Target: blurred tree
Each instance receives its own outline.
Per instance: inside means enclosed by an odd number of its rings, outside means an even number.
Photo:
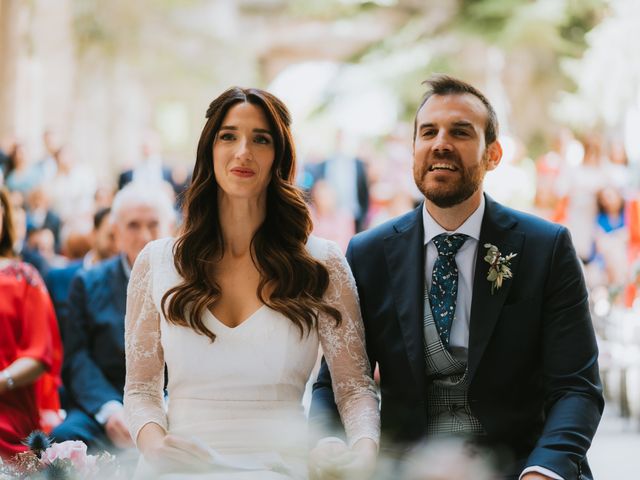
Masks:
[[[393,7],[380,4],[349,2],[350,16],[356,18],[375,9],[384,11],[397,10],[404,12],[407,18],[396,30],[351,56],[349,62],[370,66],[373,72],[387,72],[384,82],[397,93],[406,119],[412,118],[422,90],[420,82],[433,72],[449,73],[463,77],[485,90],[497,105],[505,129],[525,141],[536,155],[546,147],[546,140],[551,138],[555,126],[550,114],[550,106],[562,91],[575,89],[575,83],[562,67],[565,58],[580,58],[587,46],[585,35],[608,13],[606,0],[460,0],[456,2],[419,2],[398,0]],[[384,65],[398,67],[397,59],[403,55],[406,61],[401,69],[380,67]],[[331,9],[328,5],[322,13],[326,19]]]
[[[357,77],[387,88],[397,96],[402,118],[411,119],[423,89],[419,83],[434,71],[462,76],[486,90],[499,108],[504,126],[527,143],[536,142],[539,150],[553,128],[548,109],[560,91],[576,90],[576,82],[561,66],[565,58],[579,59],[587,46],[584,36],[608,14],[607,6],[612,0],[460,0],[449,2],[434,0],[242,0],[67,0],[73,6],[72,17],[78,68],[75,84],[74,103],[76,139],[85,155],[101,157],[95,162],[117,166],[134,158],[136,132],[154,122],[154,116],[166,103],[183,105],[190,122],[190,138],[177,154],[190,155],[209,100],[230,84],[265,86],[289,65],[310,60],[329,60],[344,64],[316,113],[320,115],[349,88],[356,89],[349,66],[359,68]],[[20,49],[10,45],[16,38],[15,3],[41,9],[41,0],[22,2],[3,0],[0,10],[0,47],[3,57],[0,79],[3,112],[13,112],[8,102],[7,63],[3,60],[28,53],[28,42],[22,40]],[[89,142],[87,135],[91,126],[103,133]]]

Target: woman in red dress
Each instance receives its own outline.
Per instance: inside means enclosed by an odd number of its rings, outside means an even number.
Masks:
[[[57,324],[52,304],[41,277],[34,268],[13,258],[14,231],[7,192],[0,188],[0,388],[0,458],[9,458],[27,448],[21,443],[30,432],[42,428],[41,415],[44,411],[58,411],[59,401],[57,392],[62,356],[62,348]]]

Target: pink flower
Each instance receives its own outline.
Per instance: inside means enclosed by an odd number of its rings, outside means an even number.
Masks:
[[[75,469],[79,472],[87,474],[95,469],[97,457],[92,455],[87,455],[87,446],[81,441],[66,441],[59,443],[55,443],[44,451],[41,458],[42,462],[51,464],[57,460],[70,460]]]

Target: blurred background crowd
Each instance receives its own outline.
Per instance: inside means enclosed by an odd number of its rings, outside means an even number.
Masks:
[[[174,206],[179,229],[182,194],[189,183],[198,137],[208,102],[231,84],[264,87],[281,97],[292,111],[298,152],[298,183],[306,192],[317,235],[334,240],[344,249],[352,235],[412,209],[421,201],[411,173],[413,117],[422,89],[420,82],[433,72],[450,73],[468,80],[487,93],[499,114],[504,155],[501,165],[484,179],[487,193],[500,202],[568,226],[585,270],[601,352],[600,364],[612,414],[627,419],[635,432],[640,422],[640,70],[640,46],[631,40],[640,20],[640,5],[632,0],[460,0],[452,2],[400,0],[341,0],[286,2],[279,0],[193,0],[100,2],[96,0],[0,0],[0,183],[9,195],[15,232],[14,252],[44,277],[60,326],[68,316],[71,273],[89,269],[123,251],[115,241],[110,210],[115,194],[131,183],[164,194]]]

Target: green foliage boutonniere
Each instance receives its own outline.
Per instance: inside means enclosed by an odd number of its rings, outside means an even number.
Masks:
[[[496,246],[489,243],[487,243],[483,246],[488,249],[484,259],[489,265],[487,280],[491,282],[491,293],[494,294],[497,289],[501,288],[504,280],[507,279],[512,278],[512,272],[510,268],[512,259],[518,254],[514,253],[511,253],[506,256],[503,256]]]

